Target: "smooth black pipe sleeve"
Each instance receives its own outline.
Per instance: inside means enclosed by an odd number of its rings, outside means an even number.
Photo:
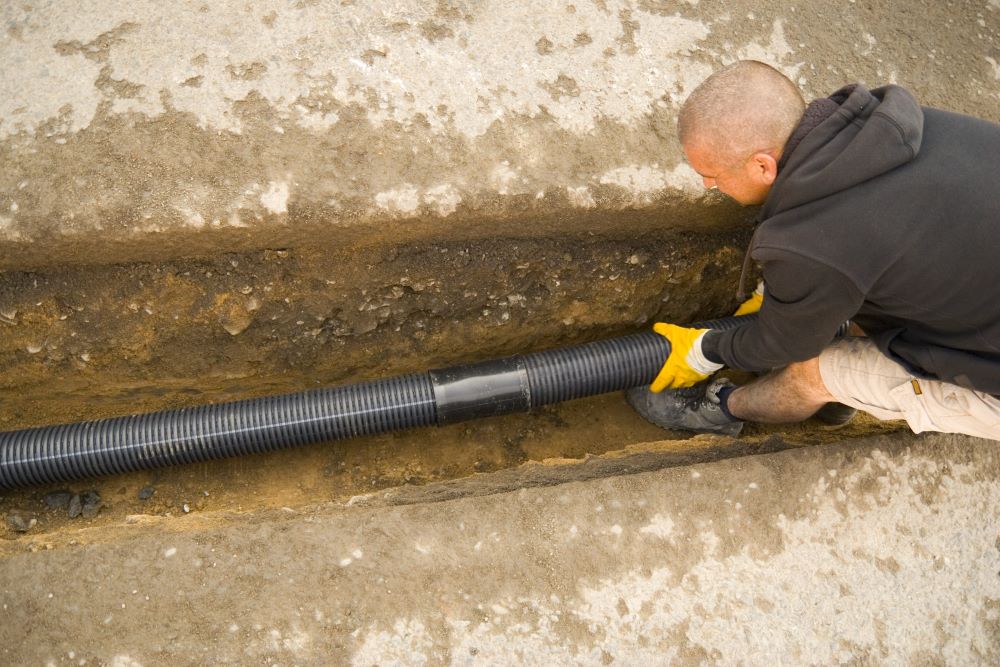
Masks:
[[[530,396],[530,383],[522,357],[517,356],[429,371],[437,410],[437,424],[442,425],[477,418],[526,411],[531,407]]]
[[[0,433],[0,488],[31,486],[240,455],[317,442],[330,441],[522,411],[548,404],[650,384],[670,352],[669,342],[658,334],[648,332],[602,341],[369,382],[263,398],[85,422]],[[728,328],[743,325],[754,316],[700,322],[699,327]]]

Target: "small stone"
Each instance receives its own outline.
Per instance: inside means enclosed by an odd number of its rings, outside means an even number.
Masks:
[[[154,495],[155,491],[154,487],[148,486],[144,486],[138,493],[138,498],[144,501],[150,499]]]
[[[219,320],[224,329],[232,336],[236,336],[243,332],[251,325],[253,320],[249,312],[241,305],[232,302],[227,309],[220,316]]]
[[[225,320],[223,323],[223,328],[232,336],[237,336],[248,328],[253,321],[247,316],[241,317],[236,316]]]
[[[99,495],[96,491],[91,490],[84,493],[82,497],[82,513],[84,517],[90,519],[95,517],[103,505],[103,503]]]
[[[68,514],[71,519],[78,517],[82,512],[82,504],[80,494],[74,494],[72,497],[68,505]]]
[[[43,500],[47,507],[51,509],[64,509],[68,508],[71,499],[73,495],[70,491],[64,490],[50,492],[44,496]]]
[[[6,519],[7,525],[13,530],[17,532],[27,532],[37,524],[37,519],[29,512],[15,510],[8,513]]]

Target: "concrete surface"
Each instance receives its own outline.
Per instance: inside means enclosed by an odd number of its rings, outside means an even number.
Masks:
[[[358,498],[347,504],[240,517],[203,515],[170,524],[138,516],[112,531],[80,532],[49,550],[9,555],[0,561],[0,654],[6,664],[176,665],[181,664],[379,665],[640,664],[808,664],[951,665],[996,664],[1000,659],[1000,462],[997,442],[931,435],[910,442],[875,438],[650,472],[434,503],[433,487],[418,487]],[[471,494],[490,474],[465,481]]]
[[[816,97],[852,81],[907,84],[926,103],[1000,120],[1000,12],[996,0],[832,3],[819,0],[737,3],[714,0],[599,0],[579,2],[348,1],[178,2],[87,0],[73,3],[15,1],[0,8],[6,35],[0,47],[0,255],[5,267],[149,259],[319,242],[341,247],[351,239],[405,239],[459,231],[468,237],[598,229],[613,221],[656,229],[734,224],[732,209],[706,213],[699,181],[682,159],[674,137],[675,110],[694,86],[717,66],[745,56],[773,62]]]

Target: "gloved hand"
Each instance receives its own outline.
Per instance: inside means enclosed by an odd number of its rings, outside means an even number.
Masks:
[[[653,328],[655,332],[667,338],[671,345],[670,355],[651,385],[650,390],[656,394],[666,388],[676,389],[689,387],[708,378],[713,373],[724,366],[710,361],[704,355],[701,348],[702,338],[709,329],[692,329],[666,323],[656,323]]]
[[[764,285],[763,281],[759,281],[757,287],[750,297],[750,298],[743,302],[734,313],[734,316],[740,316],[752,314],[758,312],[762,307],[764,295]]]

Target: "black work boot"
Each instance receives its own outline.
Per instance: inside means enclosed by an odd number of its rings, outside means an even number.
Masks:
[[[851,422],[857,413],[857,409],[837,402],[830,402],[823,405],[813,416],[831,429],[838,428]]]
[[[708,382],[704,382],[688,390],[674,390],[666,389],[659,393],[653,393],[646,386],[636,387],[626,392],[627,401],[646,420],[664,429],[680,429],[704,433],[715,433],[735,436],[739,434],[743,425],[742,421],[730,419],[721,409],[717,393],[722,387],[733,386],[729,380],[722,378]]]

